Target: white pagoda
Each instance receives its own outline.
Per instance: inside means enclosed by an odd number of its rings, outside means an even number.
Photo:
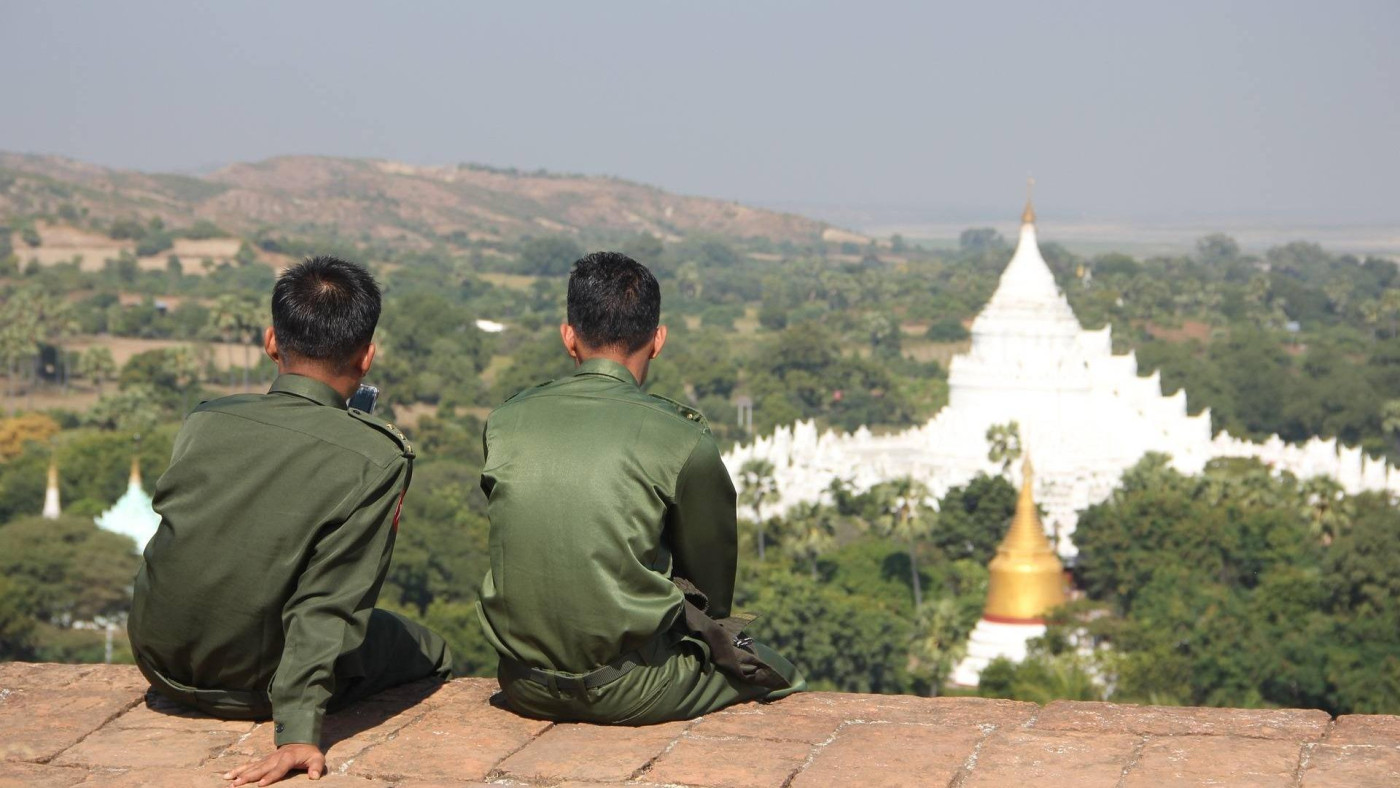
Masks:
[[[41,515],[45,519],[58,519],[61,514],[61,508],[58,470],[56,460],[52,458],[48,469],[45,499]]]
[[[1149,451],[1168,454],[1177,470],[1194,475],[1214,457],[1257,457],[1278,470],[1289,470],[1303,478],[1320,475],[1335,477],[1348,492],[1379,488],[1400,492],[1400,473],[1332,440],[1315,439],[1301,446],[1287,445],[1276,437],[1258,445],[1222,434],[1212,438],[1209,411],[1189,416],[1185,391],[1164,397],[1157,372],[1139,377],[1134,354],[1113,355],[1109,328],[1083,330],[1038,249],[1034,207],[1028,198],[1016,249],[992,298],[973,322],[971,349],[950,362],[950,403],[925,424],[896,434],[875,436],[863,427],[850,434],[819,430],[812,421],[802,421],[732,450],[724,459],[736,482],[744,461],[759,458],[773,462],[778,491],[769,513],[778,514],[796,503],[817,501],[834,478],[841,478],[858,490],[907,474],[925,483],[935,498],[981,473],[1000,474],[1001,466],[989,459],[988,429],[1016,421],[1022,445],[1037,446],[1038,460],[1034,496],[1046,510],[1045,528],[1059,554],[1071,561],[1077,552],[1072,539],[1079,511],[1108,497],[1125,471]]]
[[[162,517],[153,510],[153,500],[143,489],[138,457],[133,456],[127,491],[114,505],[95,519],[96,524],[103,529],[126,535],[135,540],[137,553],[141,553],[159,525]]]

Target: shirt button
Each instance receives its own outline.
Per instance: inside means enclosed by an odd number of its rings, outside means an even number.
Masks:
[[[283,723],[278,722],[280,723],[276,723],[274,729],[276,733],[280,734],[284,732],[284,727]]]

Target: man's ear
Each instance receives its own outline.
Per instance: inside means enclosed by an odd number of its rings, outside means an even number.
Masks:
[[[655,333],[649,358],[653,359],[657,358],[666,342],[668,334],[666,325],[659,325]]]
[[[370,342],[356,361],[355,371],[361,379],[367,375],[371,367],[377,351],[377,343]]]
[[[561,340],[569,356],[575,360],[576,364],[581,362],[579,342],[579,338],[573,327],[567,323],[561,323],[560,328],[560,332]]]
[[[267,356],[277,364],[280,370],[282,362],[281,356],[277,344],[275,333],[273,328],[269,326],[265,329],[264,336],[264,350]]]

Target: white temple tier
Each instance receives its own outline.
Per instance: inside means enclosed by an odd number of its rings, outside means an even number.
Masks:
[[[1046,509],[1045,526],[1060,555],[1071,560],[1077,552],[1072,539],[1079,511],[1108,497],[1126,470],[1151,451],[1169,454],[1176,469],[1193,475],[1214,457],[1254,457],[1304,478],[1319,475],[1335,477],[1349,493],[1373,488],[1400,492],[1400,476],[1383,462],[1366,459],[1359,449],[1342,449],[1333,438],[1292,447],[1275,438],[1262,444],[1246,443],[1223,433],[1212,439],[1209,411],[1189,417],[1185,391],[1163,397],[1157,372],[1139,378],[1134,354],[1112,355],[1110,329],[1083,331],[1039,251],[1034,221],[1025,221],[1015,251],[992,298],[972,324],[972,348],[950,362],[950,403],[923,426],[876,438],[864,426],[852,434],[818,431],[812,421],[800,422],[732,450],[724,459],[736,481],[743,462],[756,457],[773,462],[778,493],[768,514],[778,514],[796,503],[818,501],[834,477],[850,481],[857,490],[908,474],[924,482],[936,498],[980,473],[998,474],[1001,468],[988,458],[987,428],[1018,421],[1023,445],[1036,448],[1038,468],[1034,496]]]
[[[147,543],[155,533],[161,521],[161,517],[153,508],[152,498],[143,489],[137,458],[133,458],[131,472],[127,491],[114,505],[95,519],[96,524],[103,529],[127,535],[135,541],[137,554],[143,552]]]

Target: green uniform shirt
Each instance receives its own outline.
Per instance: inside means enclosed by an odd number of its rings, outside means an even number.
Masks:
[[[328,385],[304,376],[280,375],[267,395],[236,395],[201,404],[186,420],[174,444],[171,464],[157,484],[153,505],[163,520],[147,547],[135,584],[129,630],[135,654],[147,667],[180,684],[207,690],[268,691],[279,745],[294,742],[317,743],[327,702],[335,689],[335,660],[360,646],[391,557],[400,503],[411,478],[412,450],[397,428],[363,412],[348,410],[342,397]]]
[[[669,578],[672,568],[709,595],[712,616],[726,617],[732,602],[737,550],[735,491],[707,425],[698,412],[643,392],[624,365],[596,358],[581,365],[575,375],[524,391],[491,413],[485,431],[485,463],[481,482],[489,501],[491,567],[483,582],[478,604],[487,637],[502,655],[540,669],[584,673],[638,648],[672,625],[682,607],[682,595]]]

